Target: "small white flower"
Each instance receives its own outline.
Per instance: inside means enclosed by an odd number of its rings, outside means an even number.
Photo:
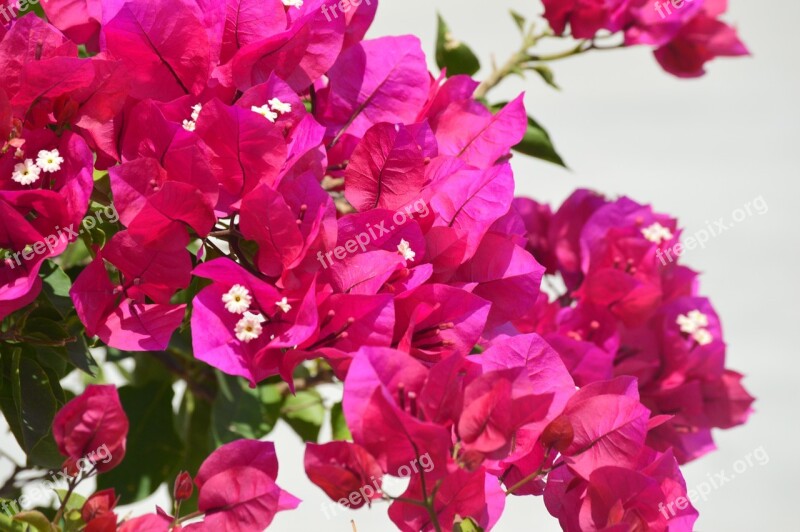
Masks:
[[[262,324],[265,320],[263,316],[259,314],[254,314],[246,311],[235,327],[235,333],[238,340],[247,343],[260,337],[263,332]]]
[[[299,8],[303,6],[304,2],[304,0],[281,0],[284,5],[284,6],[291,7],[295,7],[299,9]]]
[[[276,306],[280,308],[284,313],[288,313],[292,308],[292,306],[288,303],[288,299],[284,296],[280,301],[276,302]]]
[[[242,314],[248,311],[252,302],[252,298],[248,290],[243,285],[235,284],[228,292],[222,296],[222,300],[225,304],[225,308],[230,312],[236,314]]]
[[[712,334],[708,330],[704,329],[700,329],[692,334],[693,339],[700,345],[703,346],[707,345],[713,342],[714,339]]]
[[[679,315],[675,322],[680,326],[681,331],[687,334],[694,334],[695,332],[708,326],[709,322],[707,316],[698,310],[694,310],[685,315]]]
[[[685,315],[679,315],[676,322],[680,327],[681,331],[691,336],[699,345],[704,346],[714,342],[714,337],[707,329],[709,322],[708,318],[705,314],[698,310],[693,310]]]
[[[188,131],[195,131],[196,127],[196,122],[192,120],[184,120],[182,124],[183,128]]]
[[[416,255],[416,254],[411,248],[409,243],[404,239],[402,239],[397,247],[398,252],[402,255],[405,260],[413,261]]]
[[[37,156],[36,165],[43,171],[47,173],[55,172],[61,169],[61,165],[64,161],[63,157],[60,156],[58,149],[54,149],[50,151],[44,150],[39,151]]]
[[[290,113],[292,111],[292,107],[290,103],[286,103],[282,102],[279,98],[271,98],[268,103],[275,112],[282,114]]]
[[[660,244],[664,241],[668,241],[672,239],[674,235],[667,227],[663,226],[660,223],[656,222],[655,223],[641,230],[644,237],[651,242],[656,244]]]
[[[196,121],[199,117],[199,115],[202,110],[202,105],[198,103],[192,107],[193,113],[192,111],[191,117],[192,121]]]
[[[12,180],[22,185],[29,185],[36,182],[40,178],[41,168],[35,165],[32,159],[27,159],[15,165],[12,175]]]
[[[278,114],[272,111],[269,107],[270,106],[266,104],[260,107],[256,106],[252,106],[251,109],[254,112],[264,117],[273,123],[278,118]]]

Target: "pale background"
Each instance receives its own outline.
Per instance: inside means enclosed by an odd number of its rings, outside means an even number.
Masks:
[[[770,209],[763,215],[755,214],[710,242],[706,249],[688,252],[683,260],[703,273],[703,292],[711,298],[723,319],[728,347],[728,366],[749,375],[745,383],[757,400],[756,412],[745,427],[715,434],[720,451],[684,468],[689,488],[697,487],[719,472],[733,473],[734,464],[751,453],[766,453],[770,459],[764,466],[753,460],[753,466],[696,504],[702,514],[695,529],[705,531],[795,531],[800,461],[796,381],[800,368],[794,334],[800,331],[797,218],[800,120],[797,48],[792,36],[800,19],[800,3],[778,0],[767,3],[733,0],[727,20],[736,24],[754,56],[747,59],[722,59],[711,63],[707,77],[685,82],[664,74],[646,48],[599,52],[554,64],[561,92],[554,91],[535,78],[508,82],[492,95],[494,100],[507,99],[526,89],[529,112],[548,128],[572,172],[522,157],[514,158],[518,193],[558,204],[576,187],[591,187],[610,195],[625,194],[679,217],[688,235],[723,217],[729,223],[735,210],[761,197]],[[471,45],[487,66],[492,52],[501,63],[519,44],[518,33],[506,11],[511,8],[529,16],[542,11],[537,0],[383,0],[370,36],[413,33],[420,37],[432,61],[435,38],[435,12],[442,12],[456,36]],[[357,512],[343,511],[328,521],[320,509],[329,499],[306,479],[302,466],[303,446],[285,425],[270,436],[277,442],[281,471],[278,484],[305,501],[297,511],[278,514],[270,530],[285,532],[320,530],[351,532],[350,518],[355,519],[359,532],[382,532],[393,529],[383,505]],[[548,515],[540,498],[511,498],[495,531],[560,531],[557,521]],[[152,510],[152,499],[131,509],[136,513]],[[3,449],[12,447],[4,438]]]

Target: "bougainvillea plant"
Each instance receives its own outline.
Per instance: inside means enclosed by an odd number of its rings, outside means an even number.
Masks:
[[[679,466],[713,451],[712,431],[745,423],[753,400],[725,363],[725,344],[717,312],[699,290],[697,273],[679,261],[679,222],[629,198],[578,190],[558,208],[514,195],[513,153],[563,164],[547,133],[527,114],[522,96],[502,104],[489,96],[507,76],[534,72],[553,85],[552,60],[611,48],[650,46],[664,70],[679,77],[700,76],[708,59],[748,53],[732,28],[720,20],[726,0],[651,3],[644,0],[544,0],[544,21],[511,13],[522,34],[523,47],[480,83],[478,58],[441,20],[433,74],[417,37],[364,38],[378,7],[377,0],[53,0],[2,4],[0,25],[0,409],[25,457],[2,488],[2,530],[75,531],[264,530],[280,511],[304,511],[301,500],[277,486],[278,459],[268,435],[282,419],[306,442],[305,473],[333,502],[352,508],[382,505],[400,531],[488,530],[497,525],[508,497],[540,497],[565,531],[690,531],[696,518]],[[137,517],[118,510],[167,483],[174,504]],[[384,493],[385,476],[405,478],[405,492]],[[48,502],[34,501],[29,487],[55,487]],[[536,50],[544,39],[564,51],[545,55]],[[96,492],[86,493],[86,478],[96,479]]]

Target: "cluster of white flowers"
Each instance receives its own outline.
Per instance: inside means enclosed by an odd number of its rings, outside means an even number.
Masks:
[[[681,331],[691,336],[699,345],[704,346],[710,344],[714,340],[713,336],[707,329],[709,322],[707,316],[699,310],[694,310],[685,315],[679,315],[676,322],[680,327]]]
[[[236,314],[243,315],[236,325],[234,331],[238,340],[247,343],[260,337],[263,332],[262,324],[267,320],[261,313],[255,312],[249,312],[253,299],[248,289],[242,285],[236,284],[226,293],[222,295],[222,300],[227,311]],[[284,297],[274,304],[284,313],[288,313],[292,308],[286,297]]]
[[[642,234],[647,240],[656,244],[661,244],[662,242],[671,240],[674,236],[672,232],[666,227],[657,222],[643,229],[642,230]]]
[[[250,110],[264,117],[274,124],[280,114],[284,114],[289,113],[293,110],[291,104],[282,102],[279,98],[271,98],[266,105],[259,106],[252,106]]]
[[[192,108],[191,120],[185,119],[182,124],[184,129],[188,131],[195,131],[196,127],[196,122],[199,117],[200,113],[202,109],[202,104],[197,103]]]
[[[22,162],[15,165],[12,174],[12,180],[23,185],[30,185],[39,180],[42,172],[51,173],[59,171],[64,160],[60,155],[57,148],[52,150],[43,150],[39,151],[35,162],[31,159],[26,159]]]

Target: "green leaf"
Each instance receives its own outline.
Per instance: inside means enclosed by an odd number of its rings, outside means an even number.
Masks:
[[[43,263],[40,275],[43,281],[43,292],[48,300],[59,313],[62,317],[66,317],[73,310],[74,306],[69,294],[72,283],[68,275],[57,265],[53,262],[48,260]]]
[[[121,504],[129,504],[149,496],[164,482],[172,478],[177,472],[180,459],[183,454],[183,444],[176,431],[172,405],[173,391],[170,379],[160,381],[150,381],[141,386],[125,386],[119,389],[120,400],[130,422],[130,431],[127,439],[126,454],[120,465],[98,477],[98,490],[114,487],[121,500]]]
[[[331,415],[332,437],[335,440],[352,440],[352,435],[347,425],[343,412],[343,406],[341,402],[334,405],[331,410]]]
[[[512,9],[510,13],[520,31],[524,33],[527,22],[524,16]]]
[[[287,397],[281,412],[284,418],[287,422],[304,441],[309,442],[316,442],[318,438],[325,416],[325,408],[321,396],[317,390],[311,390],[299,391],[296,395]]]
[[[34,340],[34,344],[36,339],[46,343],[53,343],[62,342],[64,346],[69,336],[68,332],[63,328],[62,324],[53,320],[37,316],[33,316],[26,322],[23,336],[28,340]]]
[[[66,505],[66,510],[81,510],[87,498],[73,491]],[[64,497],[66,496],[67,490],[61,489],[56,489],[55,491],[59,499],[59,501],[63,501]]]
[[[212,409],[212,426],[215,439],[219,445],[243,438],[258,439],[272,431],[278,418],[282,401],[280,394],[275,395],[270,393],[268,384],[254,390],[249,388],[242,379],[220,374],[220,391]]]
[[[99,371],[98,365],[88,348],[84,334],[83,326],[78,319],[73,319],[68,325],[70,334],[77,340],[66,345],[67,356],[70,362],[76,367],[91,377],[95,377]]]
[[[517,145],[512,148],[515,151],[568,168],[561,157],[556,151],[548,133],[539,123],[535,121],[532,117],[528,116],[528,126],[523,140]],[[507,105],[508,102],[502,102],[491,106],[491,110],[495,113]]]
[[[447,76],[449,77],[460,74],[473,75],[480,70],[480,61],[471,49],[465,44],[455,39],[448,26],[440,14],[438,16],[438,35],[436,47],[436,58],[437,64],[440,69],[447,69]]]
[[[13,355],[11,370],[12,394],[21,428],[21,446],[26,453],[29,464],[50,468],[57,468],[63,461],[63,457],[59,454],[51,432],[51,427],[55,414],[63,403],[59,403],[53,389],[61,390],[58,381],[52,382],[47,372],[30,356],[23,356],[23,349],[17,349]]]
[[[549,66],[543,64],[528,66],[527,70],[533,71],[540,75],[543,80],[549,85],[555,89],[560,90],[560,87],[556,84],[554,74],[552,70]]]
[[[108,237],[105,231],[100,227],[97,226],[92,228],[83,230],[80,237],[84,238],[84,242],[88,247],[95,246],[102,248],[106,244]]]
[[[196,395],[188,388],[182,399],[178,417],[179,432],[186,443],[179,469],[193,473],[197,472],[203,462],[218,446],[213,437],[211,423],[211,403]],[[196,489],[191,498],[182,502],[181,507],[183,515],[197,511],[198,497]]]
[[[64,270],[69,270],[74,267],[88,262],[92,256],[87,247],[84,240],[81,238],[68,245],[68,246],[64,253],[59,256],[57,260]]]
[[[16,521],[10,516],[5,513],[0,512],[0,531],[5,532],[24,532],[28,530],[28,526],[24,522]],[[0,503],[5,502],[11,502],[4,499],[0,499]],[[9,509],[12,507],[9,503]]]
[[[33,2],[29,0],[27,4],[27,13],[33,13],[40,18],[44,20],[47,20],[46,16],[40,2]],[[23,16],[21,13],[19,16]]]
[[[0,365],[2,372],[0,375],[0,408],[17,442],[24,442],[21,419],[18,412],[14,395],[14,388],[13,381],[17,376],[17,370],[15,364],[18,364],[18,359],[15,354],[22,349],[19,348],[13,349],[6,344],[0,342]]]
[[[18,513],[14,516],[14,520],[17,521],[29,524],[33,529],[39,532],[55,532],[58,530],[55,526],[51,524],[47,517],[39,511],[26,511]]]
[[[547,131],[532,118],[528,116],[528,127],[525,135],[522,141],[512,149],[518,152],[543,160],[565,167],[567,167],[563,160],[556,150]]]
[[[470,518],[466,519],[454,524],[453,528],[453,532],[483,532],[483,529],[476,523]]]
[[[81,511],[76,509],[72,509],[65,512],[64,517],[64,532],[78,532],[85,529],[85,524],[83,521]]]
[[[51,385],[51,389],[59,404],[64,404],[66,401],[66,395],[60,384],[60,380],[64,378],[72,369],[66,359],[66,349],[62,347],[36,347],[35,358],[41,367],[47,374]]]
[[[92,194],[91,200],[103,206],[107,206],[112,204],[111,198],[112,194],[110,176],[108,172],[95,170],[94,173],[94,188]]]

